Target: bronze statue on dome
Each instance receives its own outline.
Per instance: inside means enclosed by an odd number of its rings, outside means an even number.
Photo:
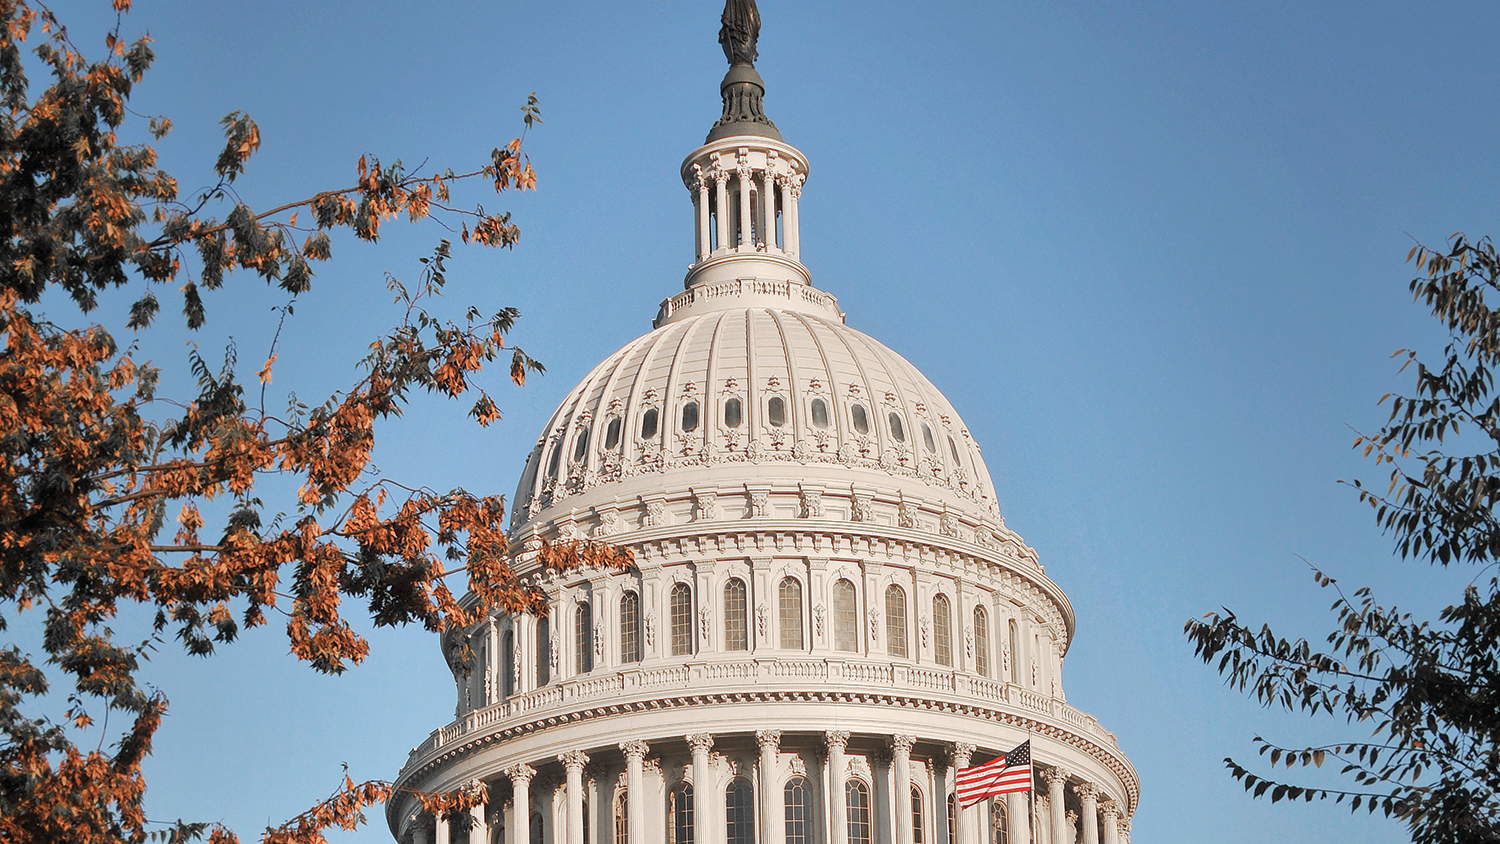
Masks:
[[[719,41],[730,64],[753,64],[758,56],[757,43],[761,22],[755,0],[727,0],[721,19],[722,24],[719,36]]]

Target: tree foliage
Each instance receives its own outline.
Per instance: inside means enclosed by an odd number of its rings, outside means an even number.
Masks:
[[[1460,234],[1443,251],[1415,246],[1408,257],[1419,271],[1410,288],[1451,334],[1440,365],[1431,368],[1411,350],[1397,352],[1417,374],[1412,395],[1385,396],[1392,410],[1383,429],[1356,439],[1356,447],[1391,473],[1385,491],[1352,484],[1403,557],[1443,566],[1464,565],[1479,569],[1458,600],[1429,621],[1378,603],[1368,588],[1346,597],[1332,578],[1315,570],[1319,585],[1338,594],[1332,606],[1338,622],[1320,651],[1302,639],[1282,639],[1266,625],[1257,630],[1227,610],[1187,622],[1186,631],[1201,659],[1217,668],[1229,684],[1267,705],[1332,717],[1370,729],[1370,738],[1291,749],[1255,739],[1272,766],[1318,766],[1335,761],[1354,787],[1335,789],[1280,782],[1226,758],[1231,773],[1256,797],[1338,801],[1405,821],[1417,843],[1500,841],[1500,580],[1493,573],[1500,558],[1500,401],[1493,384],[1500,358],[1500,313],[1493,304],[1500,291],[1500,258],[1490,240],[1471,241]]]
[[[372,343],[353,384],[312,408],[293,401],[281,417],[249,405],[231,353],[221,368],[190,354],[197,395],[170,399],[157,395],[158,370],[120,346],[104,325],[61,328],[38,310],[51,290],[62,291],[87,314],[101,292],[123,287],[137,292],[125,329],[144,331],[158,314],[165,290],[177,291],[185,324],[195,330],[207,320],[202,294],[246,270],[295,297],[310,290],[316,264],[330,259],[332,231],[373,242],[388,219],[439,217],[467,243],[510,248],[520,233],[507,214],[457,206],[451,194],[462,183],[485,183],[497,192],[532,189],[536,178],[517,137],[473,170],[419,175],[362,156],[353,183],[255,212],[232,189],[262,141],[254,121],[237,111],[223,119],[225,140],[209,189],[185,198],[149,143],[124,143],[120,135],[165,136],[171,121],[134,115],[127,103],[154,60],[149,38],[126,42],[120,31],[131,0],[112,0],[118,19],[98,58],[89,59],[49,8],[35,0],[0,0],[0,630],[25,613],[39,613],[45,656],[40,662],[13,645],[0,648],[0,842],[237,841],[223,826],[183,822],[154,829],[144,815],[141,765],[169,702],[138,679],[151,650],[172,636],[191,654],[205,655],[280,613],[294,654],[320,672],[337,673],[364,659],[369,646],[345,617],[345,600],[362,602],[375,626],[418,624],[436,632],[469,625],[489,612],[543,612],[544,597],[513,570],[502,497],[398,483],[373,471],[376,424],[395,415],[419,392],[474,401],[469,414],[485,426],[500,414],[478,381],[486,365],[503,358],[515,384],[541,366],[504,340],[518,314],[512,309],[448,320],[428,310],[444,284],[451,244],[442,240],[410,287],[391,279],[400,322]],[[364,807],[390,796],[390,783],[346,780],[334,795],[264,836],[266,844],[310,844],[332,826],[353,828]],[[541,548],[541,563],[561,567],[628,564],[624,552],[596,544]],[[121,642],[108,625],[134,606],[154,616],[144,642]],[[421,796],[430,812],[459,813],[484,797],[468,792]],[[109,749],[79,746],[100,714],[121,714]],[[477,601],[459,602],[444,578],[465,575]],[[289,481],[296,499],[267,505],[260,495]],[[59,693],[68,701],[61,720],[36,715]],[[27,65],[50,74],[46,88],[33,91]],[[522,110],[527,128],[540,120],[534,96]],[[271,379],[274,346],[259,373],[262,386]],[[49,671],[65,677],[68,691],[53,693]]]

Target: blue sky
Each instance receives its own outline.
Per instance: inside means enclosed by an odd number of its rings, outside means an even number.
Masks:
[[[1438,354],[1445,339],[1406,291],[1412,238],[1438,244],[1453,231],[1496,234],[1500,73],[1488,36],[1500,23],[1494,4],[791,2],[764,0],[760,63],[770,117],[813,164],[802,202],[802,255],[818,286],[837,295],[850,323],[907,356],[951,399],[983,448],[1009,525],[1025,536],[1074,603],[1079,627],[1064,673],[1070,700],[1115,730],[1144,782],[1134,841],[1405,841],[1402,828],[1330,805],[1252,803],[1221,767],[1224,755],[1252,759],[1254,734],[1290,743],[1347,731],[1253,706],[1192,660],[1183,620],[1224,605],[1292,632],[1321,637],[1331,597],[1314,587],[1307,563],[1424,613],[1443,606],[1472,575],[1400,562],[1342,479],[1384,477],[1349,448],[1356,433],[1380,426],[1380,395],[1410,385],[1389,355],[1400,347]],[[177,126],[159,150],[185,190],[207,183],[224,113],[241,108],[258,120],[265,144],[239,188],[258,208],[351,182],[359,154],[463,170],[521,130],[519,106],[535,90],[546,121],[526,141],[540,178],[537,194],[485,201],[512,210],[524,234],[514,253],[460,249],[451,266],[448,305],[521,308],[515,339],[550,369],[521,391],[494,383],[505,421],[480,431],[459,407],[425,400],[385,431],[378,463],[388,474],[433,487],[512,492],[525,454],[561,396],[596,362],[648,328],[658,302],[678,289],[692,250],[691,205],[676,170],[719,114],[718,3],[219,3],[139,1],[124,30],[153,35],[159,60],[133,99],[139,112],[168,114]],[[321,678],[290,658],[275,629],[258,631],[207,662],[162,652],[149,671],[174,703],[151,761],[150,817],[225,820],[248,838],[333,789],[346,761],[354,778],[393,777],[410,748],[453,714],[452,684],[432,636],[416,630],[375,633],[375,656],[347,677]],[[288,388],[311,400],[350,381],[364,346],[396,318],[382,275],[411,276],[442,230],[391,223],[378,246],[342,240],[285,328],[269,406],[280,407]],[[281,297],[246,276],[208,299],[210,326],[191,338],[166,313],[140,343],[160,365],[179,366],[187,340],[216,355],[231,336],[249,374],[263,361]],[[98,44],[99,3],[57,5],[81,45]],[[389,841],[382,816],[344,841]],[[101,318],[119,314],[125,295],[107,300]]]

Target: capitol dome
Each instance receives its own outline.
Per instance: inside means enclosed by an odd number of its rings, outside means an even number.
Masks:
[[[854,328],[800,260],[799,201],[809,163],[763,112],[764,83],[753,68],[759,19],[753,0],[728,0],[719,37],[732,66],[721,87],[723,114],[680,170],[695,210],[694,257],[681,292],[661,302],[651,328],[586,374],[553,414],[526,462],[514,500],[511,540],[517,572],[547,593],[546,615],[492,615],[441,640],[456,686],[455,718],[413,749],[386,812],[391,831],[405,844],[1126,844],[1141,787],[1114,734],[1065,699],[1062,664],[1075,632],[1072,606],[1023,539],[1006,525],[980,451],[950,401],[905,358]],[[957,773],[1020,747],[1030,748],[1028,789],[962,807],[954,795]],[[631,549],[636,563],[627,571],[547,568],[536,553],[543,542],[603,541]],[[411,793],[462,789],[483,793],[484,804],[462,816],[431,816]]]

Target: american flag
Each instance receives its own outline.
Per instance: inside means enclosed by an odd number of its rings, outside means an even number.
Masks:
[[[1029,739],[1008,753],[985,764],[961,769],[957,772],[955,784],[960,807],[966,808],[992,796],[1008,793],[1032,791],[1033,779],[1030,742]]]

